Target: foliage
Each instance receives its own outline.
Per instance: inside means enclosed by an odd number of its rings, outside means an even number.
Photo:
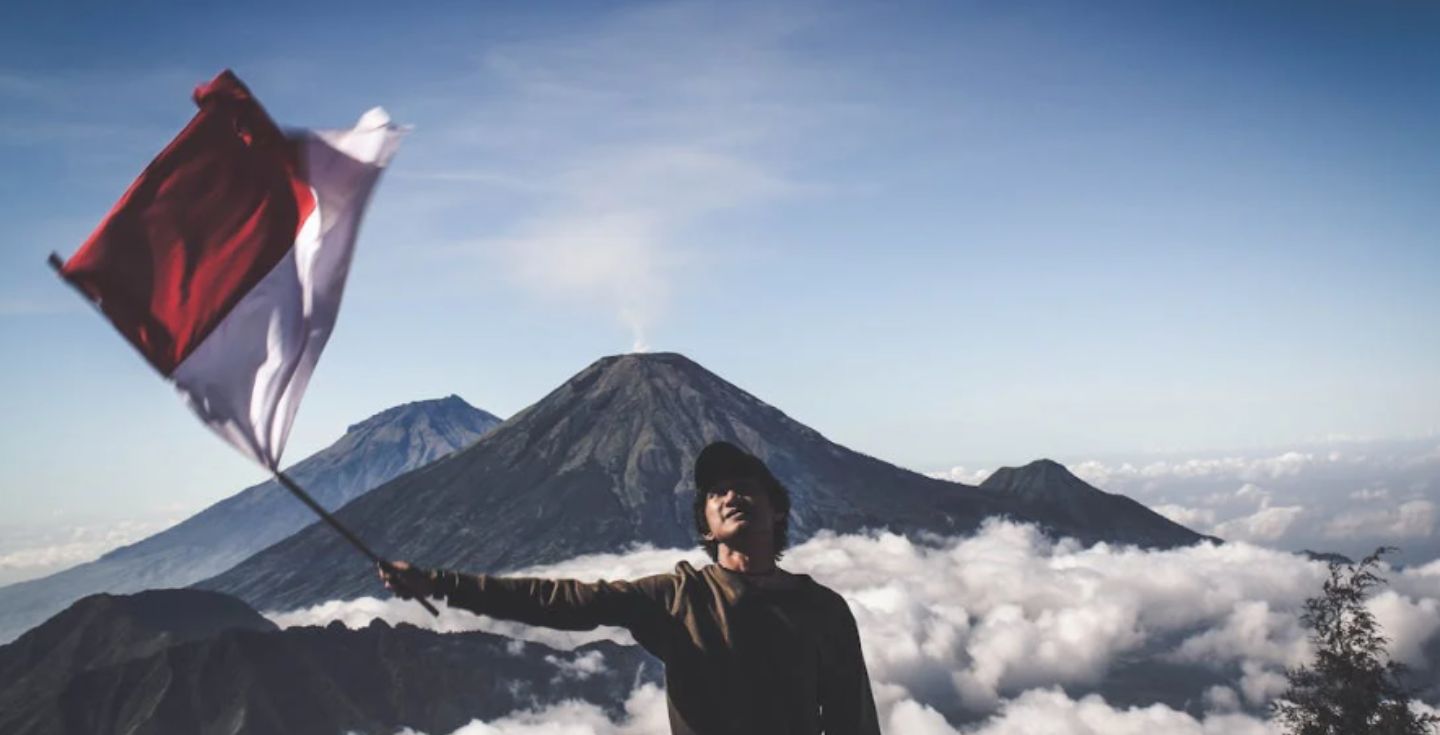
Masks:
[[[1370,590],[1385,583],[1378,571],[1382,555],[1394,550],[1383,546],[1356,564],[1329,563],[1329,575],[1321,595],[1307,599],[1302,623],[1312,631],[1310,639],[1316,650],[1314,664],[1286,670],[1290,687],[1272,707],[1281,724],[1293,735],[1429,735],[1440,717],[1411,710],[1411,692],[1401,683],[1405,666],[1389,659],[1384,647],[1387,641],[1372,613],[1364,604]]]

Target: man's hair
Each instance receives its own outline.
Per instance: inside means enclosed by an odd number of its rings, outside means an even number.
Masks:
[[[788,546],[788,526],[791,504],[788,490],[771,473],[766,473],[712,483],[707,487],[697,487],[692,506],[694,521],[700,545],[705,550],[712,560],[718,560],[718,541],[706,539],[711,530],[706,515],[706,499],[709,491],[717,486],[739,479],[752,479],[762,484],[765,488],[775,513],[775,523],[773,528],[774,560],[779,561],[783,555],[783,550]]]

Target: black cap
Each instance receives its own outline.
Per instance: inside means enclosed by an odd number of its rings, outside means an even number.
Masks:
[[[718,481],[746,478],[768,478],[772,476],[763,461],[728,442],[716,441],[704,447],[695,460],[694,469],[694,476],[697,488],[703,490]]]

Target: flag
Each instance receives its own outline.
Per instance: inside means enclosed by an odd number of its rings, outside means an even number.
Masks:
[[[119,332],[176,388],[201,421],[247,456],[276,471],[297,407],[336,320],[362,214],[380,174],[398,146],[402,132],[379,107],[371,110],[350,130],[280,130],[237,76],[227,70],[194,91],[198,113],[137,179],[80,249],[56,269],[108,317]]]

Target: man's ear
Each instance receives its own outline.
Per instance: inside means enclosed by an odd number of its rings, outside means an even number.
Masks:
[[[714,535],[712,531],[707,531],[701,535],[701,539],[705,541],[714,541],[716,540]]]

